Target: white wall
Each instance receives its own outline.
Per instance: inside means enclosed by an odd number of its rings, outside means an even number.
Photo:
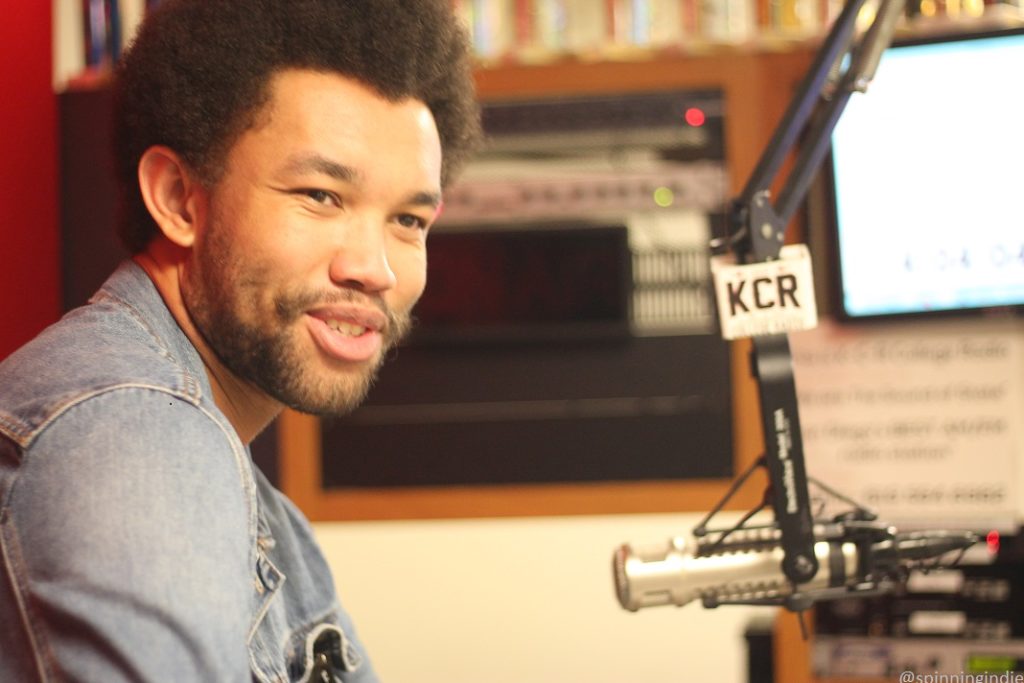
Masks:
[[[343,603],[352,615],[382,678],[389,683],[675,683],[686,681],[746,683],[745,625],[752,617],[772,615],[770,608],[726,607],[708,611],[696,603],[682,608],[666,607],[631,613],[622,610],[615,599],[611,575],[611,553],[621,542],[654,540],[688,533],[698,519],[696,515],[638,515],[626,516],[347,523],[321,523],[314,527],[334,572]]]

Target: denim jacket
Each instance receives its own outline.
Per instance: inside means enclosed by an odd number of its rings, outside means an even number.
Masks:
[[[200,356],[175,322],[144,270],[129,261],[117,270],[87,306],[74,310],[0,365],[0,681],[44,681],[220,683],[307,681],[375,682],[377,678],[334,592],[331,574],[303,515],[260,474],[226,417],[216,408]]]

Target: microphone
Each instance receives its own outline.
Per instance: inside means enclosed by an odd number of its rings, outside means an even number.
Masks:
[[[613,555],[613,568],[616,593],[622,608],[632,611],[659,605],[683,605],[700,598],[706,608],[724,604],[782,605],[794,611],[805,609],[816,601],[887,591],[915,565],[954,551],[963,551],[978,540],[974,533],[950,531],[927,531],[898,534],[890,527],[884,540],[869,542],[858,539],[857,530],[834,524],[828,528],[818,527],[814,549],[820,569],[810,581],[795,586],[788,581],[781,566],[784,555],[776,528],[757,537],[713,543],[676,537],[663,542],[638,546],[623,544]]]

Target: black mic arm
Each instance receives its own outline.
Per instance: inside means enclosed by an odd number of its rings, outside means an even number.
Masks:
[[[778,260],[788,226],[828,150],[830,135],[853,91],[863,91],[875,73],[882,52],[889,43],[897,20],[902,12],[905,0],[883,0],[872,24],[860,40],[855,39],[856,21],[866,0],[850,0],[836,20],[744,189],[731,206],[729,244],[713,244],[713,248],[730,247],[739,263]],[[757,382],[765,441],[764,464],[768,472],[772,506],[781,534],[784,574],[794,585],[809,582],[819,570],[809,498],[791,354],[786,334],[754,336],[751,354],[751,370]],[[799,141],[799,153],[774,203],[770,190],[786,158]]]
[[[693,540],[679,538],[644,548],[622,545],[613,557],[613,570],[618,598],[624,609],[635,610],[654,605],[683,604],[698,599],[707,607],[729,604],[778,605],[801,614],[817,601],[885,592],[915,568],[928,569],[942,565],[941,557],[954,552],[961,556],[978,538],[971,532],[938,531],[903,533],[877,521],[874,513],[820,482],[812,482],[830,497],[845,502],[851,508],[831,519],[814,519],[805,464],[791,354],[786,334],[754,334],[750,356],[752,373],[757,382],[766,450],[755,463],[735,480],[727,493],[693,530]],[[744,189],[731,205],[729,238],[711,243],[714,251],[732,250],[737,263],[755,266],[780,259],[786,229],[827,151],[830,136],[852,92],[865,90],[890,39],[905,0],[882,0],[873,24],[858,41],[855,36],[856,20],[867,0],[850,0],[836,21]],[[707,526],[755,471],[764,467],[769,481],[762,503],[730,527],[711,529]],[[784,162],[799,140],[799,152],[775,203],[770,190]],[[760,512],[770,505],[775,516],[771,524],[747,525]]]
[[[858,15],[868,0],[850,0],[835,21],[740,195],[733,201],[730,218],[730,237],[727,245],[737,256],[741,262],[776,260],[784,241],[785,231],[807,193],[812,180],[827,152],[831,135],[852,93],[865,91],[877,68],[882,53],[890,42],[898,19],[905,5],[905,0],[883,0],[872,24],[859,41],[854,34]],[[799,154],[785,180],[776,202],[771,201],[771,190],[787,157],[799,147]]]

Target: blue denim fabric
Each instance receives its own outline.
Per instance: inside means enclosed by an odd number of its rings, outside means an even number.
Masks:
[[[215,405],[200,357],[176,324],[145,272],[130,261],[117,270],[88,306],[75,310],[0,364],[0,681],[189,682],[299,681],[314,676],[314,660],[328,660],[344,683],[372,683],[377,679],[334,592],[331,574],[302,514],[253,467],[246,447]]]

